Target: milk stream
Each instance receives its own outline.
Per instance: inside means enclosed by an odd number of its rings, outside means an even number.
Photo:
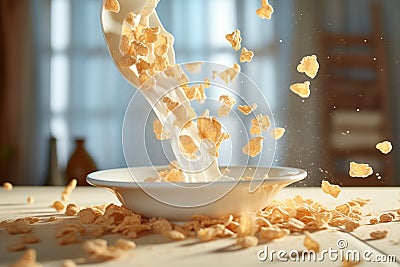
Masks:
[[[232,180],[232,178],[221,175],[218,165],[218,159],[213,152],[216,149],[214,143],[209,140],[201,140],[198,134],[196,123],[192,123],[188,128],[181,129],[188,121],[195,120],[197,116],[190,104],[190,103],[181,87],[177,86],[178,82],[176,78],[172,77],[168,77],[165,73],[160,73],[154,76],[156,83],[148,89],[139,89],[143,95],[150,104],[159,119],[164,126],[165,130],[171,133],[170,144],[179,166],[184,172],[185,178],[185,182],[208,182],[216,180]],[[154,18],[160,28],[162,33],[166,35],[170,41],[169,52],[168,51],[170,65],[175,64],[175,52],[173,48],[173,36],[165,30],[158,18],[155,8],[159,0],[145,0],[139,16],[137,16],[138,21],[141,25],[154,27]],[[199,157],[194,160],[184,156],[179,149],[179,134],[190,135],[199,149]],[[162,100],[166,96],[177,102],[182,104],[171,112],[166,107]],[[121,14],[128,14],[131,10],[122,10],[123,6],[121,6]],[[179,65],[175,65],[178,71],[184,71]],[[137,77],[135,77],[135,81],[131,81],[132,84],[137,84]],[[132,74],[128,77],[134,77]]]

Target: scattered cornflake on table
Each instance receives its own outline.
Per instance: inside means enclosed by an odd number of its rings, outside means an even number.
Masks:
[[[375,240],[379,239],[383,239],[387,236],[388,232],[387,230],[382,231],[376,230],[378,231],[374,231],[370,233],[370,237]]]
[[[21,240],[26,244],[34,244],[39,242],[38,238],[32,234],[26,234],[22,236],[21,235]]]
[[[253,111],[257,109],[257,105],[258,104],[254,103],[251,105],[240,105],[238,106],[238,110],[242,112],[244,115],[248,115],[249,114]]]
[[[243,153],[252,157],[254,157],[258,155],[262,150],[264,137],[259,136],[259,137],[252,138],[242,149],[242,151]]]
[[[29,204],[33,204],[34,202],[34,198],[30,196],[28,196],[27,199],[27,203]]]
[[[241,48],[241,43],[242,39],[240,35],[240,31],[241,30],[237,29],[235,31],[229,34],[226,34],[226,38],[230,43],[231,44],[233,49],[237,51],[238,50]]]
[[[284,134],[285,132],[285,128],[279,127],[275,127],[277,128],[271,129],[270,133],[271,137],[272,137],[276,140],[280,139]]]
[[[43,266],[41,264],[37,262],[37,254],[35,250],[30,248],[31,249],[26,250],[26,252],[15,262],[9,265],[9,267],[39,267]]]
[[[251,51],[246,49],[247,48],[243,47],[241,53],[240,58],[240,62],[251,62],[252,59],[254,55],[254,52]]]
[[[220,73],[219,72],[219,77],[227,84],[231,82],[233,82],[240,72],[241,68],[240,67],[237,63],[234,63],[232,68],[228,68]]]
[[[380,223],[384,223],[391,222],[395,219],[395,215],[391,213],[384,213],[380,215],[379,220]]]
[[[54,201],[52,205],[52,206],[56,211],[60,211],[64,210],[65,206],[63,202],[59,201]]]
[[[119,13],[120,11],[120,5],[118,1],[119,0],[106,0],[105,4],[104,5],[105,10],[107,10],[115,13]]]
[[[372,225],[377,224],[379,223],[379,220],[376,218],[371,218],[369,222],[371,223],[369,224],[374,224]]]
[[[268,0],[262,0],[261,3],[261,8],[257,9],[256,12],[257,16],[261,18],[262,19],[270,19],[272,14],[274,11],[273,7],[268,3]]]
[[[69,204],[68,204],[66,208],[65,215],[69,216],[73,216],[77,215],[80,209],[79,208],[76,204],[72,203],[71,203]]]
[[[310,56],[306,56],[302,58],[301,62],[297,67],[297,71],[301,73],[304,73],[309,77],[313,79],[317,74],[319,68],[319,64],[317,60],[317,56],[316,55],[312,55]]]
[[[203,63],[204,62],[194,62],[190,63],[187,63],[184,65],[188,72],[189,71],[191,73],[196,74],[194,73],[199,73],[201,70]]]
[[[88,240],[84,242],[83,246],[83,250],[90,254],[91,257],[98,260],[103,260],[103,261],[115,259],[120,257],[124,255],[124,252],[135,248],[136,244],[132,241],[127,240],[123,239],[120,239],[115,242],[114,246],[108,246],[107,240],[101,239],[91,239],[93,240]]]
[[[315,240],[311,238],[310,234],[307,232],[305,232],[305,237],[303,245],[304,243],[304,245],[307,249],[308,250],[316,252],[316,253],[319,252],[320,248],[319,243],[315,241]]]
[[[376,145],[376,149],[377,149],[384,154],[388,154],[392,150],[392,146],[391,142],[387,141],[382,141],[384,142],[381,142]]]
[[[25,243],[19,242],[21,243],[18,243],[7,246],[7,250],[10,252],[16,252],[21,251],[26,249],[26,247]]]
[[[321,184],[321,187],[324,193],[328,194],[334,197],[335,198],[337,198],[340,192],[341,192],[341,188],[337,185],[330,184],[328,181],[324,180],[323,180]]]
[[[365,178],[369,176],[373,173],[373,169],[367,164],[358,163],[354,162],[350,162],[350,166],[349,175],[352,177],[356,177]]]
[[[236,101],[232,96],[226,95],[220,95],[219,100],[222,104],[223,105],[218,108],[218,115],[219,117],[226,116],[229,114],[232,109],[233,105],[237,104],[236,103]]]
[[[290,85],[290,90],[296,94],[303,98],[308,98],[310,94],[310,88],[309,90],[310,82],[308,81],[303,82],[305,83],[297,83]]]
[[[3,189],[6,191],[12,191],[13,189],[13,185],[9,182],[4,182],[3,185]]]

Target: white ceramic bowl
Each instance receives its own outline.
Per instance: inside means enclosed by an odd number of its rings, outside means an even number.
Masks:
[[[90,184],[101,187],[105,187],[113,191],[121,202],[128,208],[146,217],[162,217],[175,221],[183,221],[190,220],[193,215],[200,214],[215,217],[231,214],[254,211],[261,209],[270,203],[281,189],[290,184],[303,179],[308,175],[305,170],[285,167],[257,168],[257,174],[264,173],[262,177],[253,180],[221,181],[210,183],[193,183],[143,182],[155,171],[167,168],[163,167],[142,167],[114,169],[94,172],[87,176],[87,180]],[[235,178],[253,176],[255,167],[234,167],[230,166],[228,175]],[[249,190],[250,186],[255,181],[257,185],[257,190]],[[267,173],[269,178],[263,178]]]

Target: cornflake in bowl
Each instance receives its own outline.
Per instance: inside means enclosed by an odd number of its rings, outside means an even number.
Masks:
[[[234,179],[224,179],[224,177],[213,182],[188,183],[178,182],[156,182],[162,179],[153,179],[154,182],[148,182],[150,177],[169,168],[165,166],[158,167],[139,167],[105,170],[92,173],[87,176],[87,180],[90,184],[101,187],[105,187],[113,191],[124,206],[146,217],[162,217],[174,221],[188,221],[195,215],[200,214],[214,218],[226,215],[233,215],[260,210],[270,203],[281,189],[292,183],[304,179],[307,175],[306,171],[300,169],[285,167],[234,167],[230,165],[228,175]],[[258,183],[262,180],[259,186],[253,190],[254,183]],[[226,171],[226,167],[221,167],[221,172]]]

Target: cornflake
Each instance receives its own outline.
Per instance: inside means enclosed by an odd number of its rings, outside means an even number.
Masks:
[[[352,177],[356,177],[365,178],[369,176],[373,173],[373,169],[367,164],[363,164],[354,162],[350,162],[350,166],[349,175]]]
[[[232,68],[229,68],[220,73],[219,72],[219,77],[227,84],[234,81],[234,80],[238,75],[239,74],[241,69],[239,65],[236,63],[234,63]]]
[[[183,182],[184,180],[184,176],[183,171],[177,168],[173,168],[169,170],[162,171],[158,173],[160,177],[162,177],[165,181],[174,182]]]
[[[13,185],[9,182],[4,182],[3,185],[3,189],[6,191],[12,191],[13,189]]]
[[[165,97],[164,96],[163,101],[166,105],[168,109],[168,110],[173,111],[178,105],[179,107],[179,103],[174,101],[170,98],[169,97]]]
[[[196,144],[194,142],[193,138],[187,135],[180,135],[179,138],[180,143],[182,150],[186,153],[190,155],[190,157],[195,157],[198,150],[198,148]]]
[[[256,117],[251,120],[251,123],[250,134],[255,135],[261,135],[261,131],[268,131],[269,128],[271,124],[270,123],[269,117],[266,115],[258,114]]]
[[[273,7],[268,3],[268,0],[262,0],[261,3],[262,4],[261,8],[257,9],[256,12],[257,16],[261,18],[262,19],[270,19],[271,17],[271,15],[274,11]]]
[[[26,245],[23,243],[18,243],[14,244],[7,246],[7,250],[11,252],[16,252],[21,251],[26,249]]]
[[[315,252],[319,252],[320,248],[319,243],[315,241],[315,240],[311,238],[310,234],[307,232],[305,232],[304,246],[308,249],[306,250],[311,250]]]
[[[329,183],[330,182],[324,180],[323,182],[322,180],[321,187],[323,192],[332,196],[335,198],[337,198],[341,191],[341,188],[337,185],[333,185]]]
[[[237,51],[241,48],[241,43],[242,39],[240,35],[240,31],[241,30],[237,29],[235,31],[229,34],[226,34],[226,38],[231,44],[233,49]]]
[[[242,151],[243,153],[252,157],[254,157],[258,155],[262,150],[264,137],[259,136],[259,137],[252,138],[242,149]]]
[[[380,223],[385,223],[393,221],[394,217],[394,216],[389,213],[383,213],[385,214],[381,214],[379,220]]]
[[[310,88],[309,90],[310,83],[311,82],[307,81],[303,83],[297,83],[290,85],[290,90],[296,94],[303,98],[308,98],[310,94]]]
[[[271,137],[272,137],[276,140],[280,139],[284,134],[285,132],[285,128],[279,127],[277,127],[273,129],[270,132]]]
[[[22,242],[24,242],[26,244],[31,244],[38,243],[39,241],[37,237],[32,234],[26,234],[21,237]]]
[[[237,244],[243,248],[247,248],[252,247],[258,245],[258,238],[255,236],[245,236],[243,237],[238,237],[236,240],[236,244]]]
[[[387,230],[381,231],[377,230],[379,231],[374,231],[370,233],[370,237],[375,240],[379,239],[383,239],[387,236],[388,232]]]
[[[301,62],[297,67],[297,71],[301,73],[304,73],[309,77],[313,79],[317,74],[319,68],[319,64],[317,60],[317,56],[316,55],[312,55],[310,56],[306,56],[302,58]]]
[[[222,127],[220,123],[216,118],[212,117],[209,117],[203,116],[198,118],[197,123],[198,132],[199,136],[202,140],[205,139],[209,139],[215,143],[217,143],[219,140],[222,134]]]
[[[272,240],[276,239],[281,238],[291,233],[290,232],[288,229],[279,228],[278,226],[273,225],[271,226],[265,227],[261,227],[260,232],[260,237],[267,240]]]
[[[219,97],[219,101],[223,104],[222,106],[218,108],[218,116],[222,117],[223,116],[227,116],[230,112],[233,106],[234,105],[236,104],[236,100],[231,96],[227,95],[222,95]]]
[[[254,52],[248,50],[244,47],[243,46],[240,57],[240,62],[251,62],[252,59],[254,55]]]
[[[75,189],[77,184],[77,180],[76,179],[72,179],[67,185],[64,189],[61,196],[62,201],[66,201],[68,200],[70,195],[74,189]]]
[[[27,203],[29,204],[33,204],[34,202],[34,198],[30,196],[28,196],[27,199]]]
[[[63,203],[60,201],[57,201],[53,202],[52,206],[55,210],[60,211],[64,210],[65,206],[64,203]]]
[[[250,105],[240,105],[238,106],[238,110],[242,112],[244,115],[248,115],[249,114],[253,111],[257,109],[257,105],[258,104],[254,103],[253,104],[249,106]]]
[[[158,140],[166,140],[170,138],[171,136],[171,134],[167,131],[166,130],[161,123],[159,119],[156,118],[153,123],[153,131],[155,135]]]
[[[119,0],[106,0],[105,4],[104,5],[105,10],[107,10],[115,13],[119,13],[120,11],[120,5],[118,1]]]
[[[392,146],[391,142],[387,141],[382,141],[384,142],[381,142],[376,145],[376,149],[377,149],[384,154],[388,154],[392,150]]]
[[[31,249],[26,250],[26,252],[15,262],[8,266],[11,267],[39,267],[43,266],[41,264],[37,262],[37,255],[36,250],[29,248]]]
[[[79,208],[76,204],[72,203],[67,205],[65,215],[69,216],[73,216],[77,215],[80,209]]]
[[[185,68],[191,73],[196,74],[194,73],[199,73],[201,70],[203,63],[204,62],[194,62],[192,63],[187,63],[185,64]]]
[[[379,220],[376,218],[371,218],[369,222],[371,223],[369,224],[374,224],[372,225],[377,224],[379,223]]]

